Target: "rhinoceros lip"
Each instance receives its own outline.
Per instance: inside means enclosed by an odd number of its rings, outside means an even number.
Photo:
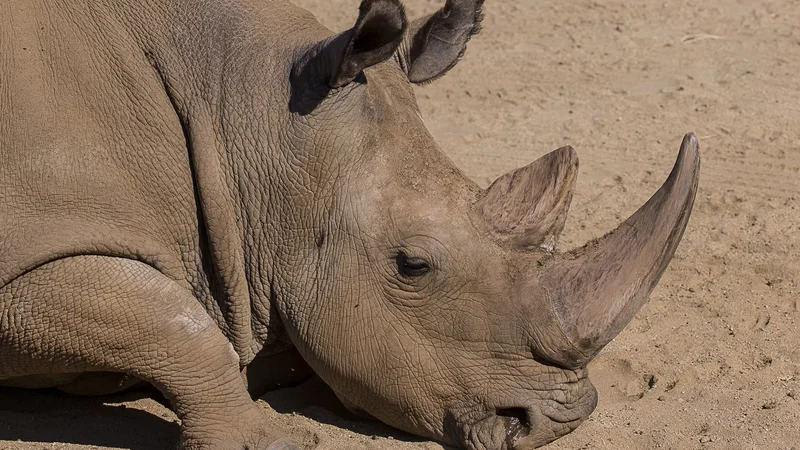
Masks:
[[[517,441],[527,436],[530,432],[530,425],[527,413],[521,408],[507,408],[498,410],[497,417],[503,422],[505,430],[505,440],[506,448],[513,449]]]

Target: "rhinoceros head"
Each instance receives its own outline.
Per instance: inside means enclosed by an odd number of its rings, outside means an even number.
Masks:
[[[354,28],[317,44],[299,61],[293,75],[293,108],[306,126],[303,137],[326,155],[316,168],[335,179],[336,188],[319,190],[320,203],[328,206],[313,217],[316,239],[294,288],[306,295],[280,305],[281,315],[294,342],[309,363],[349,408],[404,430],[471,449],[526,449],[543,445],[575,429],[594,409],[598,395],[587,377],[586,364],[633,318],[659,280],[678,244],[689,217],[697,185],[699,162],[697,141],[691,134],[685,138],[675,167],[666,182],[642,208],[609,234],[567,254],[553,252],[565,221],[577,175],[578,159],[570,147],[559,149],[522,168],[503,176],[484,191],[471,182],[443,155],[427,131],[416,107],[411,84],[435,79],[454,65],[481,21],[480,0],[449,0],[440,12],[407,25],[401,5],[392,0],[366,0]]]

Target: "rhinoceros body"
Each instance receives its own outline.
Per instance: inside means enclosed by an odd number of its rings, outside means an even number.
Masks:
[[[562,148],[480,190],[443,155],[422,124],[411,85],[436,79],[456,64],[480,24],[482,0],[449,0],[441,11],[410,23],[397,0],[364,0],[355,27],[334,36],[308,13],[284,1],[9,1],[0,10],[0,385],[36,388],[51,387],[82,394],[111,393],[145,381],[162,390],[181,419],[181,449],[294,449],[265,419],[249,397],[316,371],[350,409],[410,432],[471,449],[527,449],[547,443],[577,427],[594,409],[597,394],[586,376],[586,364],[636,314],[665,269],[686,226],[696,188],[699,160],[696,139],[687,135],[671,177],[644,207],[608,236],[566,254],[553,253],[574,189],[578,161],[572,148]]]

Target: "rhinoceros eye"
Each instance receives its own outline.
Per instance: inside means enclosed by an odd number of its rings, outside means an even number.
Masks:
[[[401,252],[396,256],[396,262],[399,274],[406,277],[416,277],[424,275],[430,271],[430,266],[428,262],[421,258],[407,256],[406,254]]]

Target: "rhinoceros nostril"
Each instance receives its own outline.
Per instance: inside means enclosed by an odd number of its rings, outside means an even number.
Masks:
[[[495,415],[503,421],[505,426],[507,447],[511,448],[517,440],[526,436],[530,433],[530,418],[526,409],[519,407],[512,407],[508,408],[497,408]]]

